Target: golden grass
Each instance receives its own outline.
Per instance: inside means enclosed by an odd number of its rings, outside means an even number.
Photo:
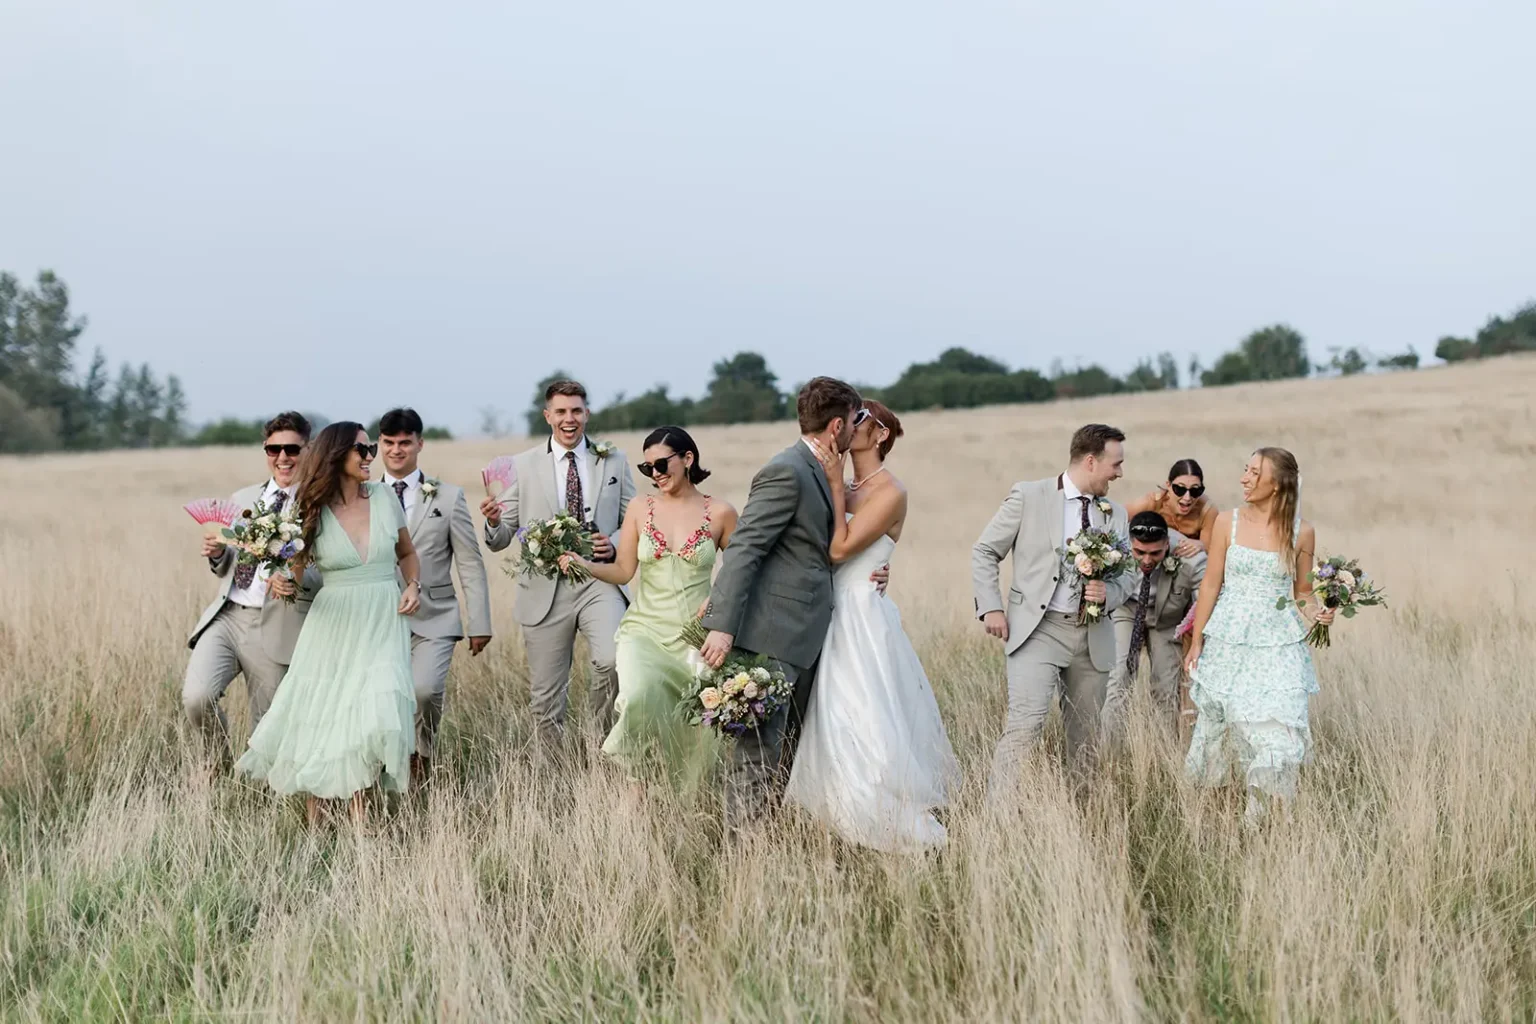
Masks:
[[[929,670],[968,780],[943,854],[907,860],[846,847],[793,820],[777,823],[749,850],[723,857],[713,800],[654,795],[635,805],[601,768],[555,774],[530,763],[526,681],[508,579],[492,573],[497,638],[484,658],[455,663],[442,760],[449,777],[376,834],[304,829],[299,808],[238,784],[198,782],[178,726],[185,634],[213,585],[194,554],[199,533],[179,505],[256,481],[261,458],[250,451],[166,451],[0,461],[0,1015],[16,1019],[248,1018],[410,1020],[728,1020],[1529,1019],[1536,1010],[1536,631],[1536,601],[1527,582],[1536,359],[1406,374],[912,416],[891,465],[912,489],[912,519],[895,561],[893,592]],[[1388,586],[1393,608],[1343,625],[1339,645],[1319,657],[1323,691],[1313,704],[1316,751],[1289,819],[1256,835],[1243,832],[1238,805],[1191,791],[1180,779],[1178,754],[1138,717],[1129,749],[1079,806],[1044,759],[1009,813],[985,810],[979,788],[1002,718],[1001,656],[970,618],[968,547],[1013,480],[1058,472],[1069,431],[1089,419],[1116,422],[1131,435],[1122,499],[1147,489],[1177,456],[1199,457],[1218,500],[1233,505],[1242,461],[1260,443],[1291,447],[1305,472],[1304,508],[1326,549],[1358,554]],[[740,503],[752,469],[789,438],[779,426],[698,431],[716,492]],[[478,442],[429,446],[430,472],[470,485],[487,458],[515,444]],[[244,697],[237,682],[228,703],[244,736]]]

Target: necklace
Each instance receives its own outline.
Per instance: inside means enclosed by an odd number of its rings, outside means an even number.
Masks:
[[[882,466],[872,473],[861,479],[856,479],[849,484],[849,490],[856,491],[881,473],[885,472],[886,466]]]

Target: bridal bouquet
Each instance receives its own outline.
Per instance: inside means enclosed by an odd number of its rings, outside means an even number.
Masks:
[[[767,659],[761,656],[749,659],[743,656],[732,656],[720,669],[711,669],[700,661],[693,682],[678,705],[689,724],[706,726],[736,737],[754,730],[790,701],[794,685],[787,681],[783,673],[769,668]]]
[[[237,563],[252,564],[259,569],[264,567],[270,572],[292,576],[291,564],[306,547],[302,537],[304,525],[295,502],[288,501],[279,512],[262,500],[258,500],[252,508],[244,510],[220,534],[236,551]],[[292,603],[296,596],[289,596],[284,599]]]
[[[1318,563],[1309,576],[1315,595],[1324,607],[1336,609],[1346,618],[1353,618],[1361,607],[1386,606],[1384,594],[1368,576],[1356,560],[1336,555]],[[1328,625],[1315,623],[1305,638],[1313,647],[1329,647],[1331,643]],[[1277,602],[1277,610],[1293,605],[1300,607],[1300,603],[1286,596]]]
[[[1061,552],[1067,571],[1080,586],[1090,580],[1109,580],[1121,575],[1135,565],[1127,541],[1108,530],[1091,528],[1082,531],[1065,545],[1065,550]],[[1079,622],[1097,622],[1105,611],[1099,604],[1084,602],[1079,613]]]
[[[515,536],[521,546],[519,553],[507,562],[508,575],[539,576],[550,579],[564,578],[574,585],[588,579],[590,575],[582,565],[573,560],[563,572],[560,566],[560,556],[569,553],[588,559],[594,554],[590,531],[582,522],[567,511],[561,511],[552,518],[524,525]]]

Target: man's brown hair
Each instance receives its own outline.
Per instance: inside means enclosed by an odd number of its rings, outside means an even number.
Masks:
[[[1103,424],[1088,424],[1078,429],[1071,439],[1069,461],[1074,464],[1088,456],[1102,456],[1109,442],[1115,441],[1123,443],[1126,435],[1119,429]]]
[[[281,431],[291,431],[299,434],[307,444],[311,439],[312,433],[312,427],[309,419],[299,412],[290,410],[278,413],[264,425],[263,432],[264,440]]]
[[[813,378],[800,390],[797,400],[797,416],[802,434],[817,434],[824,430],[832,420],[838,418],[849,419],[862,403],[859,393],[850,385],[840,380],[824,376]]]
[[[582,399],[584,405],[588,404],[588,394],[583,385],[573,380],[563,379],[551,382],[545,389],[545,400],[546,404],[557,395],[569,397],[578,397]]]

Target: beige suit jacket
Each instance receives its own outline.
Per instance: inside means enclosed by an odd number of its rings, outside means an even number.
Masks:
[[[306,568],[296,600],[290,603],[278,598],[268,598],[262,606],[260,623],[261,643],[268,656],[277,664],[288,665],[296,642],[313,600],[322,582],[320,573],[311,568]],[[208,560],[210,569],[220,581],[217,597],[204,609],[188,639],[188,647],[193,649],[202,634],[228,603],[234,579],[235,554],[232,548],[226,547],[222,557]],[[263,496],[266,486],[265,482],[236,492],[231,499],[243,508],[249,508]]]
[[[1061,494],[1057,476],[1043,480],[1017,483],[972,548],[972,564],[976,614],[979,618],[992,611],[1006,611],[1009,629],[1005,652],[1011,654],[1020,648],[1042,620],[1065,565],[1061,552],[1065,544]],[[1107,672],[1115,660],[1115,637],[1109,614],[1127,600],[1135,573],[1126,573],[1107,581],[1106,615],[1089,628],[1089,650],[1094,667]],[[1119,537],[1127,536],[1127,518],[1124,508],[1113,501],[1109,526]],[[1000,564],[1011,553],[1014,580],[1005,600],[1000,590]]]
[[[511,545],[523,524],[551,518],[563,507],[563,501],[555,492],[550,454],[551,440],[514,456],[516,479],[503,499],[502,516],[496,528],[486,523],[484,536],[491,551],[502,551]],[[592,503],[592,519],[600,533],[616,540],[629,503],[635,492],[633,478],[623,452],[616,449],[605,458],[594,459],[592,478],[596,496]],[[520,625],[533,626],[544,620],[553,605],[558,586],[569,586],[563,582],[538,576],[518,575],[514,616]],[[599,581],[590,581],[584,586],[609,586]]]
[[[1166,631],[1176,629],[1196,599],[1206,571],[1206,555],[1202,552],[1181,560],[1176,573],[1159,572],[1152,591],[1152,605],[1145,620],[1149,629]],[[1141,584],[1140,570],[1129,573],[1131,588],[1127,602],[1112,613],[1114,620],[1130,621],[1134,620],[1136,600]],[[1177,547],[1185,538],[1180,534],[1170,529],[1170,550]]]
[[[486,571],[464,490],[458,486],[435,480],[435,494],[422,494],[407,518],[407,529],[421,562],[421,605],[410,621],[413,634],[432,639],[491,636],[491,620]],[[456,564],[470,626],[466,635],[452,573]]]

